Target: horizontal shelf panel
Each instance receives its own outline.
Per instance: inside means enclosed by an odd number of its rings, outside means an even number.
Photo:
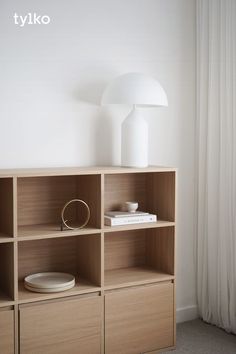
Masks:
[[[17,177],[50,176],[73,175],[105,174],[130,173],[160,172],[176,171],[176,168],[160,166],[149,166],[146,168],[135,168],[116,166],[92,166],[88,167],[78,167],[56,168],[41,168],[9,169],[1,169],[0,174],[0,178],[7,177]]]
[[[159,221],[151,223],[134,224],[130,225],[114,226],[105,226],[104,228],[104,232],[108,232],[123,231],[129,230],[146,229],[153,228],[166,227],[175,226],[175,222],[165,221],[161,220],[157,220]]]
[[[105,271],[105,290],[114,289],[131,286],[146,284],[157,282],[167,281],[175,279],[174,275],[167,274],[156,270],[152,268],[146,267],[142,267],[134,267],[117,269],[113,270],[109,270]]]
[[[38,301],[42,301],[52,299],[60,298],[83,294],[96,292],[101,290],[101,288],[94,285],[90,282],[86,280],[82,279],[79,279],[76,283],[76,284],[72,289],[61,292],[55,293],[35,293],[25,289],[23,281],[19,282],[18,289],[18,303],[26,303]]]
[[[0,243],[12,242],[14,239],[14,238],[2,233],[0,233]]]
[[[77,230],[65,230],[61,231],[60,229],[60,225],[58,224],[45,224],[41,225],[33,225],[19,226],[18,229],[18,238],[21,240],[37,239],[59,237],[73,236],[100,233],[101,231],[102,230],[95,228],[87,227]]]
[[[3,307],[10,306],[14,304],[14,301],[8,296],[1,291],[0,292],[0,307]]]

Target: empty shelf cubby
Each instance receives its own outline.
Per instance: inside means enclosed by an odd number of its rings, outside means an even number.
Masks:
[[[166,228],[147,229],[106,233],[105,236],[104,256],[105,268],[105,287],[108,288],[124,287],[138,284],[150,283],[160,281],[170,280],[174,278],[174,227],[164,227]]]

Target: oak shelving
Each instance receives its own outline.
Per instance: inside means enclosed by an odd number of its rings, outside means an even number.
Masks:
[[[105,234],[104,258],[105,264],[105,287],[110,289],[115,288],[124,287],[132,285],[146,284],[161,281],[172,280],[174,277],[174,227],[167,227],[166,228],[131,230]]]
[[[7,241],[7,238],[9,238],[13,237],[13,178],[0,178],[0,240]]]
[[[21,349],[21,354],[44,353],[62,354],[66,351],[75,354],[79,351],[89,354],[89,347],[93,345],[93,354],[103,354],[106,346],[106,354],[120,353],[120,343],[127,343],[127,347],[123,350],[126,354],[137,354],[128,344],[125,334],[121,329],[120,322],[133,323],[135,328],[129,335],[135,342],[133,348],[138,348],[139,352],[151,351],[164,347],[173,348],[175,344],[175,304],[174,300],[175,286],[175,215],[176,169],[152,166],[145,169],[139,169],[115,167],[102,167],[45,169],[0,170],[0,311],[5,311],[9,315],[0,316],[0,326],[4,325],[4,318],[8,319],[7,327],[14,326],[8,333],[15,332],[15,354]],[[24,288],[23,280],[26,275],[43,271],[55,271],[70,272],[76,276],[76,284],[74,288],[64,292],[48,294],[33,293]],[[124,201],[138,201],[140,210],[147,211],[158,216],[157,222],[113,227],[104,226],[104,212],[117,209]],[[60,230],[60,212],[65,202],[75,198],[84,199],[91,209],[91,218],[86,228],[79,230]],[[55,321],[57,310],[59,317],[68,319],[67,313],[68,305],[71,312],[76,314],[76,326],[82,330],[82,337],[77,338],[76,330],[69,334],[67,327],[76,328],[69,323],[63,328]],[[149,322],[147,334],[136,318],[149,316],[153,312],[153,322]],[[72,208],[69,215],[74,221],[80,222],[84,216],[81,210]],[[36,336],[32,335],[32,341],[28,338],[33,324]],[[77,314],[78,308],[83,314],[81,321]],[[62,340],[63,344],[58,348],[58,341]],[[146,339],[148,332],[150,337],[149,344]],[[9,349],[13,339],[9,338]],[[49,340],[48,331],[53,334]],[[118,317],[117,308],[121,311]],[[55,334],[60,332],[60,338]],[[157,307],[150,309],[152,305]],[[12,318],[14,313],[14,325]]]
[[[76,285],[72,290],[61,293],[59,295],[65,296],[85,293],[89,292],[94,288],[96,292],[101,285],[101,241],[100,234],[96,234],[92,235],[85,235],[48,239],[20,241],[18,245],[18,261],[19,301],[28,299],[29,301],[36,298],[42,300],[55,297],[58,297],[58,294],[50,295],[46,294],[35,294],[25,289],[24,290],[23,281],[28,274],[32,273],[56,271],[70,273],[74,275],[76,279]],[[89,258],[93,260],[92,263],[88,262]]]
[[[55,224],[48,224],[44,223],[46,224],[34,225],[30,225],[22,226],[18,227],[18,236],[19,240],[36,239],[65,237],[72,236],[90,234],[98,233],[102,232],[98,228],[86,227],[78,231],[79,230],[73,231],[75,230],[67,230],[61,231],[60,229],[60,225],[59,223]]]
[[[54,235],[60,233],[60,213],[62,208],[66,202],[72,199],[78,198],[82,199],[88,203],[90,207],[91,216],[88,224],[88,228],[93,229],[101,227],[101,206],[100,202],[101,184],[101,179],[100,175],[82,175],[80,176],[61,176],[17,178],[17,185],[18,223],[18,236],[34,236]],[[80,210],[77,204],[75,207],[70,208],[68,216],[72,221],[80,223],[81,219],[85,218],[83,214],[84,210]]]
[[[14,299],[14,259],[13,250],[14,248],[13,243],[1,243],[0,246],[0,307],[5,306],[6,306],[11,303]]]

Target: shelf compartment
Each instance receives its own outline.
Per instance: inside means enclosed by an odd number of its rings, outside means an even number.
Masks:
[[[101,285],[101,234],[90,234],[70,237],[36,240],[21,241],[18,245],[18,282],[19,280],[18,294],[19,302],[27,302],[57,297],[64,297],[72,295],[97,291]],[[72,289],[64,292],[51,294],[39,294],[31,292],[25,289],[23,285],[23,281],[26,275],[41,272],[67,272],[73,274],[76,278],[76,286]]]
[[[0,246],[0,306],[7,306],[14,301],[14,255],[13,244],[12,242],[10,243],[1,243]]]
[[[150,283],[170,280],[174,279],[174,227],[164,227],[166,228],[146,229],[114,232],[105,234],[105,250],[104,254],[105,260],[105,275],[104,279],[105,283],[105,289],[120,288],[130,286]]]
[[[14,220],[13,213],[13,178],[0,178],[0,231],[0,241],[2,240],[1,239],[5,239],[8,237],[13,237],[13,232],[14,234],[13,227]]]
[[[129,201],[135,201],[139,203],[139,210],[151,213],[157,215],[158,219],[174,222],[175,220],[175,171],[168,172],[147,172],[141,173],[119,174],[105,174],[105,189],[104,212],[115,210],[120,210],[124,202]]]
[[[61,211],[65,203],[73,199],[82,199],[88,204],[91,212],[88,228],[101,228],[101,175],[82,175],[80,176],[61,176],[39,177],[30,177],[18,178],[17,184],[18,208],[18,234],[21,236],[30,235],[40,235],[40,229],[43,235],[48,232],[48,234],[60,231],[61,221]],[[79,224],[85,220],[85,210],[77,202],[68,209],[67,214],[68,219],[75,223]],[[54,225],[56,230],[52,230],[52,225]],[[47,225],[49,225],[49,229],[47,231]],[[41,230],[39,225],[42,225]],[[30,232],[27,232],[27,227]]]

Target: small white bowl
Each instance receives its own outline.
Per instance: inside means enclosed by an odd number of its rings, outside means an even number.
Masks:
[[[138,202],[125,202],[125,210],[131,213],[135,213],[138,208]]]

